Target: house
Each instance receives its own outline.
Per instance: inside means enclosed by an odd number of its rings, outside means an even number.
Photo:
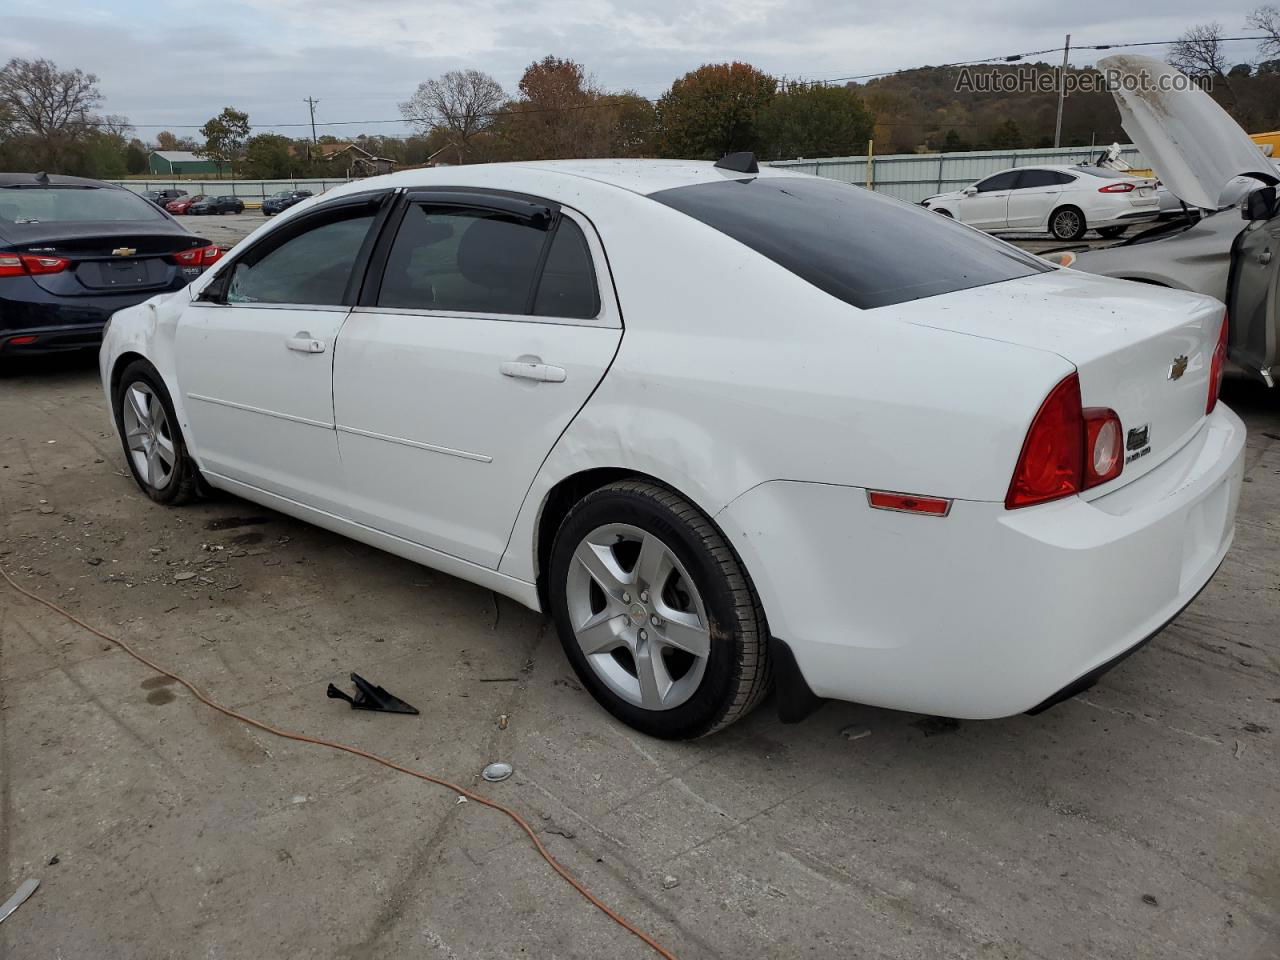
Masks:
[[[393,159],[377,156],[354,143],[339,143],[316,143],[308,146],[308,150],[313,161],[327,165],[335,174],[341,173],[348,177],[355,178],[391,173],[397,165]]]
[[[168,151],[154,150],[149,154],[148,163],[149,172],[154,175],[205,174],[218,172],[217,164],[213,160],[199,156],[189,151]]]

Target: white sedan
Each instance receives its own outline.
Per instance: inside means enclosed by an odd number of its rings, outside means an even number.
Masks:
[[[684,738],[708,734],[744,715],[774,686],[783,718],[796,719],[823,697],[972,719],[1039,709],[1077,691],[1172,619],[1212,577],[1230,545],[1242,472],[1243,424],[1218,401],[1224,308],[1214,299],[1065,271],[926,211],[843,183],[757,168],[750,156],[712,163],[603,160],[422,169],[359,181],[300,204],[259,229],[191,287],[115,314],[101,347],[101,376],[131,472],[151,499],[173,505],[213,486],[484,586],[552,615],[568,658],[589,691],[619,719],[653,736]]]
[[[921,203],[926,208],[988,232],[1048,232],[1059,240],[1072,241],[1082,238],[1089,229],[1096,229],[1104,237],[1117,237],[1130,226],[1155,221],[1161,212],[1156,179],[1135,177],[1119,171],[1093,166],[1061,166],[1018,167],[996,173],[963,189],[930,197]]]

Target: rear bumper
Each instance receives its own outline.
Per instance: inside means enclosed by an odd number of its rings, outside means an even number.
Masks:
[[[185,278],[177,279],[166,288],[117,294],[78,296],[61,296],[45,291],[26,277],[4,281],[5,289],[0,292],[0,356],[65,351],[97,347],[101,341],[103,327],[113,314],[158,295],[183,288],[189,281]],[[20,342],[33,337],[32,342]]]
[[[755,580],[773,633],[789,645],[801,674],[816,695],[926,713],[978,719],[1023,713],[1070,695],[1167,624],[1209,581],[1231,545],[1243,467],[1244,427],[1221,403],[1196,436],[1164,464],[1112,493],[1091,501],[1075,498],[1010,512],[1001,503],[958,501],[945,519],[871,510],[861,488],[779,481],[759,485],[716,516]]]
[[[94,323],[51,326],[20,330],[0,331],[0,357],[6,357],[97,349],[101,344],[105,319]]]

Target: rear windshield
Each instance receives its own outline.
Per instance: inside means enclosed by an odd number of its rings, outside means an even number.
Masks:
[[[650,197],[725,233],[824,291],[859,308],[870,309],[1047,272],[1053,267],[1012,247],[931,211],[831,179],[772,177],[692,185],[656,192]]]
[[[164,218],[155,205],[129,191],[114,189],[70,187],[0,187],[0,222],[16,223],[97,222],[144,221]]]

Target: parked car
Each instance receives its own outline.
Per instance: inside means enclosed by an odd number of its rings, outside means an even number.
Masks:
[[[290,190],[279,192],[268,197],[262,203],[262,213],[266,216],[274,215],[313,196],[312,192],[308,190]]]
[[[1103,236],[1120,236],[1129,226],[1155,221],[1159,212],[1154,178],[1139,178],[1089,165],[1018,167],[996,173],[964,189],[928,198],[922,204],[928,209],[989,232],[1047,232],[1062,240],[1077,240],[1094,228]]]
[[[157,191],[146,191],[141,195],[146,199],[163,208],[169,203],[186,195],[186,191],[179,189],[166,189]]]
[[[188,214],[193,205],[207,199],[206,195],[200,194],[190,196],[183,196],[166,204],[165,209],[170,213],[178,215]]]
[[[1224,312],[1217,300],[1066,271],[917,206],[840,182],[757,167],[749,154],[717,163],[629,160],[568,161],[417,169],[343,185],[259,231],[184,294],[115,314],[100,355],[102,382],[136,482],[156,502],[179,503],[205,483],[484,586],[553,616],[565,652],[586,689],[620,720],[652,735],[677,738],[709,734],[748,712],[775,683],[781,712],[794,720],[821,696],[952,717],[989,718],[1043,708],[1082,689],[1176,615],[1213,575],[1231,543],[1246,431],[1217,397]]]
[[[218,259],[219,248],[185,230],[163,211],[131,191],[102,182],[74,177],[0,173],[0,358],[98,346],[104,324],[114,311],[140,303],[157,293],[180,289]]]
[[[193,215],[200,215],[234,213],[242,213],[245,209],[243,201],[234,196],[219,196],[215,197],[205,196],[204,198],[190,205],[187,212]]]
[[[1121,89],[1114,92],[1124,128],[1175,194],[1187,200],[1195,215],[1148,230],[1119,245],[1088,251],[1057,251],[1046,255],[1055,262],[1082,271],[1209,295],[1228,303],[1231,322],[1227,354],[1236,365],[1272,386],[1278,376],[1277,342],[1280,338],[1280,255],[1280,212],[1275,201],[1275,185],[1280,182],[1280,172],[1249,137],[1203,90],[1179,88],[1175,69],[1153,58],[1126,55],[1107,58],[1100,62],[1137,77],[1143,73],[1171,86],[1153,101],[1141,100]],[[1241,200],[1240,184],[1252,181],[1252,190]],[[1227,198],[1238,205],[1218,209]]]

